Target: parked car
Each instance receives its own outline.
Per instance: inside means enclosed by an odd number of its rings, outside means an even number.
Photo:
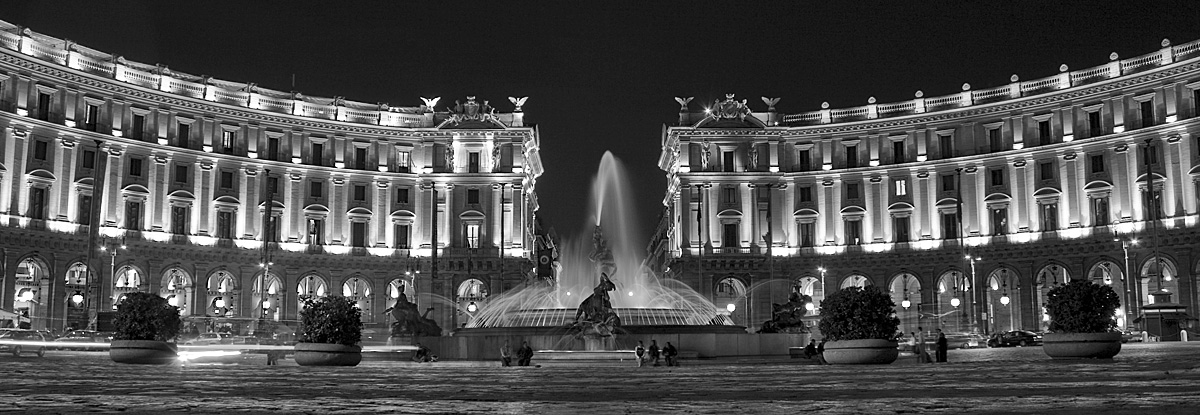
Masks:
[[[1139,330],[1127,330],[1122,332],[1122,343],[1133,342],[1143,342],[1143,332]]]
[[[19,330],[10,330],[0,333],[0,353],[7,352],[19,357],[23,353],[36,353],[38,357],[44,357],[46,349],[45,343],[51,340],[48,336],[40,332],[31,330]]]
[[[1020,347],[1036,345],[1041,345],[1043,337],[1041,333],[1025,330],[1015,330],[1006,332],[994,334],[987,342],[988,347],[1008,347],[1015,346]]]
[[[226,333],[209,332],[200,334],[198,337],[188,340],[183,344],[188,345],[205,345],[228,344],[233,344],[234,340],[233,336]]]
[[[974,333],[947,333],[946,335],[948,348],[973,348],[986,347],[988,339],[980,334]]]
[[[93,350],[106,349],[111,341],[114,333],[110,332],[101,332],[90,330],[73,330],[66,333],[62,336],[53,340],[56,343],[62,343],[63,345],[54,347],[59,350]]]

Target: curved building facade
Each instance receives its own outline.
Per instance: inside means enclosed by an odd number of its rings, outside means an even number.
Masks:
[[[1166,40],[1159,51],[1129,59],[1112,56],[1108,64],[1045,77],[977,91],[964,84],[962,93],[891,103],[870,102],[862,107],[783,114],[774,109],[779,98],[763,98],[761,105],[729,95],[698,110],[690,98],[680,98],[679,123],[664,130],[659,167],[668,174],[664,217],[650,246],[652,261],[659,269],[708,293],[718,305],[729,303],[735,321],[751,327],[771,318],[771,303],[784,303],[792,289],[821,300],[825,293],[851,286],[876,285],[892,294],[905,334],[921,326],[955,332],[989,333],[1018,329],[1046,330],[1044,307],[1048,289],[1071,280],[1086,279],[1110,285],[1122,296],[1122,308],[1116,317],[1121,327],[1144,328],[1164,338],[1178,338],[1180,321],[1164,321],[1160,315],[1195,310],[1200,291],[1196,283],[1200,260],[1197,226],[1200,189],[1200,41],[1172,47]]]
[[[538,128],[524,122],[523,99],[509,98],[511,112],[500,113],[485,100],[469,97],[438,107],[438,98],[422,99],[424,105],[401,107],[306,96],[172,71],[161,65],[145,65],[0,22],[0,237],[3,278],[0,288],[0,309],[13,313],[3,318],[43,330],[94,325],[99,311],[112,311],[124,294],[140,290],[168,297],[201,330],[226,328],[244,332],[259,320],[295,321],[303,296],[343,295],[358,300],[368,327],[387,328],[386,311],[403,292],[445,328],[458,327],[489,295],[520,283],[531,270],[537,200],[534,188],[541,171]]]

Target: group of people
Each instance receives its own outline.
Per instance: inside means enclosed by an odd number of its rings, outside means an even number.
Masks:
[[[432,353],[431,349],[419,343],[415,343],[416,350],[413,352],[412,361],[419,363],[437,362],[439,359],[437,355]]]
[[[533,355],[533,351],[526,340],[518,350],[516,356],[518,366],[529,366]],[[506,367],[512,366],[513,354],[510,346],[510,342],[506,340],[500,350],[500,354],[502,365]]]
[[[678,366],[678,351],[674,345],[669,342],[666,343],[666,346],[660,349],[656,341],[653,339],[649,349],[645,348],[644,343],[640,340],[634,351],[638,368],[650,364],[653,366],[661,366],[660,358],[665,360],[667,366]]]
[[[805,347],[804,354],[807,359],[816,359],[819,364],[827,364],[823,356],[825,341],[824,339],[818,344],[815,339],[810,339],[810,343]]]
[[[947,362],[948,341],[945,335],[941,329],[936,329],[937,335],[934,346],[934,356],[929,355],[928,344],[923,327],[918,327],[917,331],[910,334],[910,344],[920,363],[943,363]]]

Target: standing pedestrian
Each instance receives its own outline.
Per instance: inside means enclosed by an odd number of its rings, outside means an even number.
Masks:
[[[507,339],[504,344],[500,349],[500,355],[502,363],[502,366],[507,367],[511,366],[512,356],[510,343]]]
[[[637,361],[637,367],[643,367],[645,360],[645,349],[642,341],[638,341],[638,344],[635,349],[635,357]]]
[[[917,332],[917,342],[916,344],[918,360],[919,363],[929,363],[928,355],[926,352],[926,341],[924,332],[923,327],[918,327]]]
[[[663,348],[663,353],[667,362],[667,366],[678,366],[677,356],[678,352],[676,348],[669,342],[667,342],[667,346]]]
[[[518,366],[529,366],[533,355],[533,349],[529,346],[527,341],[523,341],[523,344],[518,353]]]
[[[945,335],[941,329],[937,329],[938,335],[936,346],[937,362],[942,363],[947,362],[948,341]]]
[[[823,356],[823,354],[825,347],[826,340],[823,338],[817,346],[817,358],[819,363],[823,365],[828,363]]]
[[[660,349],[657,344],[655,340],[652,339],[652,343],[649,348],[649,358],[652,362],[654,367],[660,366],[659,361],[660,353]]]

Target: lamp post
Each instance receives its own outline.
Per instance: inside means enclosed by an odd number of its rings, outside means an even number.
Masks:
[[[110,257],[110,274],[109,286],[112,287],[116,285],[115,261],[119,251],[127,249],[124,238],[108,237],[106,236],[101,239],[100,251],[108,253]],[[101,296],[103,296],[104,288],[102,280],[100,283],[101,291]],[[115,300],[111,307],[115,310],[116,305]],[[101,310],[98,306],[97,310]]]
[[[976,268],[976,261],[980,261],[981,257],[970,255],[966,255],[965,258],[969,261],[971,274],[970,278],[965,280],[966,290],[969,291],[971,300],[969,306],[970,314],[970,318],[975,324],[976,328],[982,326],[983,319],[981,319],[976,310],[976,305],[980,302],[976,295],[977,293],[974,287],[978,285],[978,276]]]
[[[1009,283],[1010,277],[1006,268],[1002,268],[1000,271],[1000,275],[1002,294],[999,300],[1002,306],[1008,308],[1011,301],[1008,290],[1009,290]],[[1015,328],[1014,314],[1012,310],[1008,310],[1009,318],[1010,321],[1009,330],[1014,330]]]
[[[1123,237],[1119,232],[1118,227],[1114,224],[1112,227],[1114,235],[1114,241],[1120,241],[1124,255],[1122,267],[1123,269],[1121,281],[1122,283],[1124,308],[1123,308],[1125,321],[1126,325],[1133,321],[1130,317],[1132,318],[1135,299],[1130,290],[1130,281],[1136,281],[1131,275],[1129,251],[1131,247],[1136,247],[1139,242],[1137,238],[1129,237]],[[1122,331],[1126,328],[1122,326]]]

